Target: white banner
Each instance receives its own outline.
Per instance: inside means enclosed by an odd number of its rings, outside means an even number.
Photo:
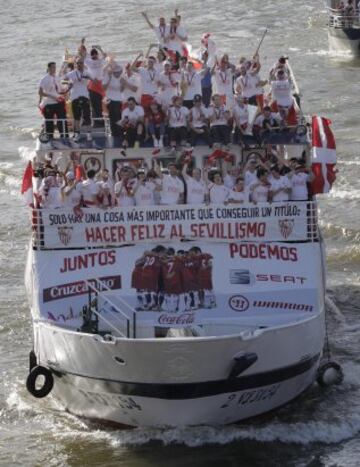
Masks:
[[[319,243],[298,244],[237,242],[211,245],[204,242],[175,242],[169,247],[165,244],[128,246],[104,249],[53,251],[34,251],[35,286],[38,290],[37,301],[43,318],[79,327],[82,322],[82,309],[88,302],[88,282],[97,288],[97,278],[104,286],[102,292],[110,289],[111,301],[131,318],[134,308],[138,314],[138,321],[150,321],[157,326],[181,326],[198,323],[207,318],[233,317],[267,313],[276,314],[301,312],[312,313],[318,310],[319,300],[317,289],[321,288],[320,277]],[[104,300],[98,300],[103,313],[107,314],[109,309]]]
[[[290,203],[232,205],[192,205],[116,208],[105,210],[94,208],[84,208],[81,215],[76,215],[71,209],[51,210],[41,210],[43,232],[39,233],[44,248],[54,249],[105,246],[117,246],[134,243],[158,243],[185,239],[216,242],[245,241],[303,241],[308,239],[307,202]]]

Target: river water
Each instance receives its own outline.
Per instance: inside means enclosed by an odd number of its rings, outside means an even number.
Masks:
[[[264,28],[270,29],[262,47],[263,69],[267,70],[281,53],[288,53],[302,92],[305,111],[332,118],[338,144],[339,172],[336,185],[330,196],[320,201],[322,230],[327,244],[328,276],[328,293],[342,312],[328,314],[331,347],[334,358],[341,363],[345,373],[344,384],[322,391],[315,385],[296,401],[271,414],[246,423],[224,427],[205,427],[167,430],[143,429],[116,431],[89,424],[59,410],[52,398],[37,401],[27,393],[24,384],[28,369],[28,354],[32,344],[31,324],[23,283],[23,274],[29,230],[27,209],[23,207],[19,191],[20,180],[26,161],[34,147],[34,136],[41,124],[36,105],[38,80],[44,75],[47,61],[60,62],[64,47],[73,49],[81,36],[124,59],[144,49],[153,38],[139,14],[139,8],[148,9],[153,20],[160,15],[171,16],[177,2],[172,0],[160,1],[155,7],[150,0],[143,0],[141,8],[135,0],[98,2],[94,0],[52,2],[48,4],[38,0],[2,0],[2,30],[0,46],[1,79],[0,94],[0,197],[1,214],[0,235],[0,314],[0,466],[11,466],[201,466],[357,466],[360,462],[360,356],[359,348],[360,326],[358,318],[360,307],[360,223],[359,200],[360,140],[359,109],[360,101],[359,62],[328,54],[325,10],[320,0],[295,2],[291,0],[239,2],[234,0],[182,1],[181,12],[192,43],[198,45],[202,32],[212,32],[222,50],[230,53],[231,58],[252,54]]]

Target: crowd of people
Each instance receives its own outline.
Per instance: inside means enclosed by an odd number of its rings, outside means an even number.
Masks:
[[[253,202],[276,202],[294,200],[309,200],[309,186],[314,176],[300,159],[293,158],[288,161],[274,155],[264,160],[253,154],[245,164],[237,165],[218,159],[201,169],[195,166],[193,158],[188,154],[176,162],[170,162],[165,170],[154,160],[152,168],[143,167],[138,169],[126,163],[118,167],[113,177],[106,168],[97,172],[92,169],[86,171],[79,161],[77,153],[73,153],[70,161],[64,172],[59,171],[52,153],[48,153],[43,164],[36,166],[34,172],[37,182],[35,189],[36,208],[59,208],[70,207],[74,209],[92,207],[104,208],[121,207],[210,203],[215,204],[231,204]]]
[[[346,2],[342,0],[333,0],[332,11],[336,16],[337,26],[349,28],[353,27],[354,23],[359,23],[360,7],[360,0],[347,0]]]
[[[187,144],[194,146],[199,140],[210,145],[228,145],[233,137],[235,142],[242,143],[244,135],[261,136],[262,132],[297,126],[300,111],[298,96],[294,94],[293,76],[286,56],[280,56],[265,78],[261,77],[261,60],[257,49],[251,58],[240,57],[235,64],[230,61],[228,54],[220,53],[210,35],[205,33],[201,42],[201,49],[196,56],[190,53],[187,43],[187,34],[178,11],[168,24],[162,16],[157,25],[153,24],[146,13],[142,13],[145,20],[156,36],[158,44],[151,44],[146,54],[139,54],[132,62],[122,63],[109,55],[98,45],[87,47],[83,38],[75,54],[67,53],[59,73],[54,62],[48,62],[46,75],[41,79],[39,86],[39,106],[45,118],[44,133],[53,139],[56,122],[60,135],[65,139],[69,137],[70,123],[75,141],[79,141],[82,127],[100,127],[104,125],[104,115],[108,116],[112,136],[120,138],[124,148],[135,147],[150,143],[157,149],[165,145],[173,148]],[[157,52],[151,52],[156,45]]]

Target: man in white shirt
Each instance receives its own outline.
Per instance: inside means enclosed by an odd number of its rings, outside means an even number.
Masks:
[[[104,126],[102,110],[102,101],[105,94],[102,83],[103,79],[103,70],[105,63],[106,54],[99,46],[91,48],[90,57],[88,56],[83,60],[92,78],[89,84],[89,93],[91,106],[92,116],[94,120],[93,125],[95,127],[100,127]],[[102,56],[103,57],[99,57],[99,50]]]
[[[271,175],[268,179],[270,183],[270,200],[274,202],[289,201],[291,190],[291,183],[289,179],[286,175],[282,176],[280,175],[280,171],[277,165],[272,165],[270,168]]]
[[[155,169],[161,181],[160,204],[163,205],[169,205],[182,204],[184,201],[184,185],[183,181],[179,178],[178,173],[177,167],[175,163],[169,163],[167,169],[168,167],[169,175],[164,175],[161,171],[159,165],[155,166]]]
[[[164,47],[165,45],[166,40],[169,34],[169,28],[166,24],[166,21],[164,17],[160,17],[158,26],[154,26],[154,25],[150,20],[146,12],[141,12],[141,16],[142,15],[149,26],[154,32],[158,41],[160,47]]]
[[[160,74],[158,83],[159,87],[159,91],[158,100],[161,104],[162,108],[166,111],[166,109],[172,105],[172,101],[175,96],[179,95],[179,86],[180,76],[178,72],[172,70],[170,62],[166,61],[163,66],[163,70]]]
[[[103,85],[106,94],[108,111],[109,115],[110,127],[112,136],[118,137],[121,136],[121,131],[119,125],[115,122],[118,122],[121,118],[121,109],[122,105],[121,98],[122,100],[121,84],[122,66],[115,64],[114,67],[109,69],[104,78]]]
[[[122,74],[120,79],[122,95],[121,100],[123,104],[123,110],[127,105],[127,101],[129,97],[133,97],[138,104],[141,99],[141,86],[139,77],[133,72],[130,64],[128,63],[125,68],[125,70]]]
[[[193,106],[190,110],[189,117],[190,131],[190,135],[191,145],[194,146],[196,145],[198,138],[202,138],[208,144],[210,144],[210,140],[209,121],[208,119],[209,113],[208,109],[203,105],[202,98],[200,94],[195,94],[193,102]]]
[[[214,94],[212,97],[212,105],[208,109],[208,114],[210,122],[210,131],[212,142],[218,144],[228,145],[230,142],[230,133],[231,129],[229,123],[231,116],[230,112],[221,101],[221,96],[218,94]]]
[[[187,39],[187,34],[184,28],[179,25],[179,17],[173,17],[170,21],[170,26],[167,33],[165,41],[165,47],[170,50],[182,56],[183,54],[183,44]]]
[[[237,95],[235,104],[233,108],[233,112],[235,131],[235,138],[238,143],[243,140],[244,133],[249,129],[249,115],[248,104],[247,99],[240,95]]]
[[[77,58],[75,62],[75,70],[69,72],[64,75],[64,79],[69,81],[70,97],[72,105],[72,110],[74,121],[74,132],[76,137],[79,135],[81,122],[88,127],[91,123],[89,93],[87,87],[90,76],[84,69],[84,62],[82,58]]]
[[[56,75],[56,66],[55,62],[49,62],[47,68],[47,73],[41,80],[39,84],[39,106],[43,113],[45,120],[45,131],[49,138],[52,139],[54,132],[54,119],[56,116],[58,130],[62,138],[63,137],[67,137],[68,133],[66,119],[65,99],[63,95],[67,91],[63,91],[60,80]]]
[[[234,66],[229,64],[227,60],[222,59],[219,65],[214,66],[211,72],[213,76],[215,87],[215,91],[220,97],[221,103],[225,105],[227,109],[231,109],[233,105],[233,99],[234,95],[233,90],[233,86]]]
[[[127,101],[128,105],[125,109],[122,114],[122,118],[119,124],[121,128],[123,139],[123,146],[128,147],[140,147],[140,142],[142,141],[144,130],[144,110],[141,105],[136,105],[136,101],[132,96]]]
[[[191,175],[189,174],[188,163],[185,163],[183,167],[182,173],[186,184],[186,196],[187,204],[203,204],[207,200],[208,194],[208,190],[207,186],[205,182],[202,178],[201,169],[197,168],[192,169]]]
[[[303,164],[298,163],[295,167],[295,170],[290,179],[291,185],[291,201],[303,201],[308,200],[309,195],[308,192],[308,184],[312,181],[314,177],[313,173],[309,173]]]
[[[54,176],[48,176],[43,180],[38,193],[39,193],[41,199],[40,203],[42,208],[50,209],[59,208],[63,207],[63,203],[61,195],[60,187],[58,185]]]
[[[95,178],[96,173],[95,170],[88,170],[86,174],[87,179],[79,184],[79,189],[82,196],[82,202],[84,207],[95,207],[99,205],[98,196],[100,192],[100,186],[96,183]]]
[[[147,113],[154,99],[158,93],[158,85],[160,78],[160,73],[155,69],[156,58],[153,56],[149,56],[145,67],[136,68],[136,63],[132,66],[133,71],[138,74],[140,78],[142,91],[141,100],[141,104],[144,109],[145,113]]]
[[[169,132],[170,146],[175,149],[177,144],[183,145],[186,143],[187,135],[187,125],[189,113],[188,109],[182,105],[182,97],[176,96],[173,100],[173,105],[169,107],[167,115]]]
[[[123,207],[135,206],[134,191],[137,182],[135,178],[132,178],[133,172],[130,167],[123,167],[120,171],[120,180],[116,183],[114,187],[115,197],[117,201],[118,206]]]
[[[218,172],[213,173],[213,182],[210,181],[208,186],[209,192],[209,197],[210,203],[217,204],[226,204],[228,200],[230,192],[229,188],[224,185],[222,175]]]
[[[183,92],[183,105],[189,109],[193,108],[193,100],[196,95],[202,95],[202,89],[201,82],[207,71],[208,67],[206,66],[200,71],[195,71],[193,63],[191,61],[187,61],[186,70],[181,73],[181,81],[180,86]]]

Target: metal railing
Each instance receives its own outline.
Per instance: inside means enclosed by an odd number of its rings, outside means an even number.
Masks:
[[[51,136],[56,139],[58,139],[69,136],[69,134],[74,132],[75,124],[74,126],[75,120],[70,118],[60,119],[55,118],[53,119],[43,119],[43,125],[40,133],[39,138],[41,142],[46,142],[49,138]],[[79,130],[82,135],[90,137],[107,137],[111,136],[110,121],[108,117],[104,117],[100,118],[91,118],[91,125],[84,125],[80,126]],[[48,123],[52,123],[54,131],[51,135],[47,133],[46,128]]]
[[[336,9],[331,8],[327,8],[328,13],[329,17],[329,21],[328,23],[329,27],[338,28],[347,28],[360,27],[360,19],[359,17],[360,11],[356,9],[354,15],[347,15],[344,11],[344,13]]]
[[[98,321],[102,321],[108,326],[122,337],[131,338],[131,324],[132,322],[132,336],[136,338],[136,310],[127,303],[122,297],[118,296],[115,298],[125,307],[126,307],[131,314],[132,318],[130,318],[109,296],[103,292],[105,289],[108,293],[112,291],[104,282],[96,278],[89,281],[88,279],[84,281],[88,288],[88,295],[89,297],[88,306],[85,312],[90,312],[88,318],[91,322],[91,312],[95,315]],[[99,296],[111,306],[107,311],[111,316],[115,323],[123,324],[123,322],[118,315],[120,315],[126,323],[126,334],[114,324],[106,318],[103,315],[98,308],[98,302]],[[96,285],[92,284],[95,282]]]

